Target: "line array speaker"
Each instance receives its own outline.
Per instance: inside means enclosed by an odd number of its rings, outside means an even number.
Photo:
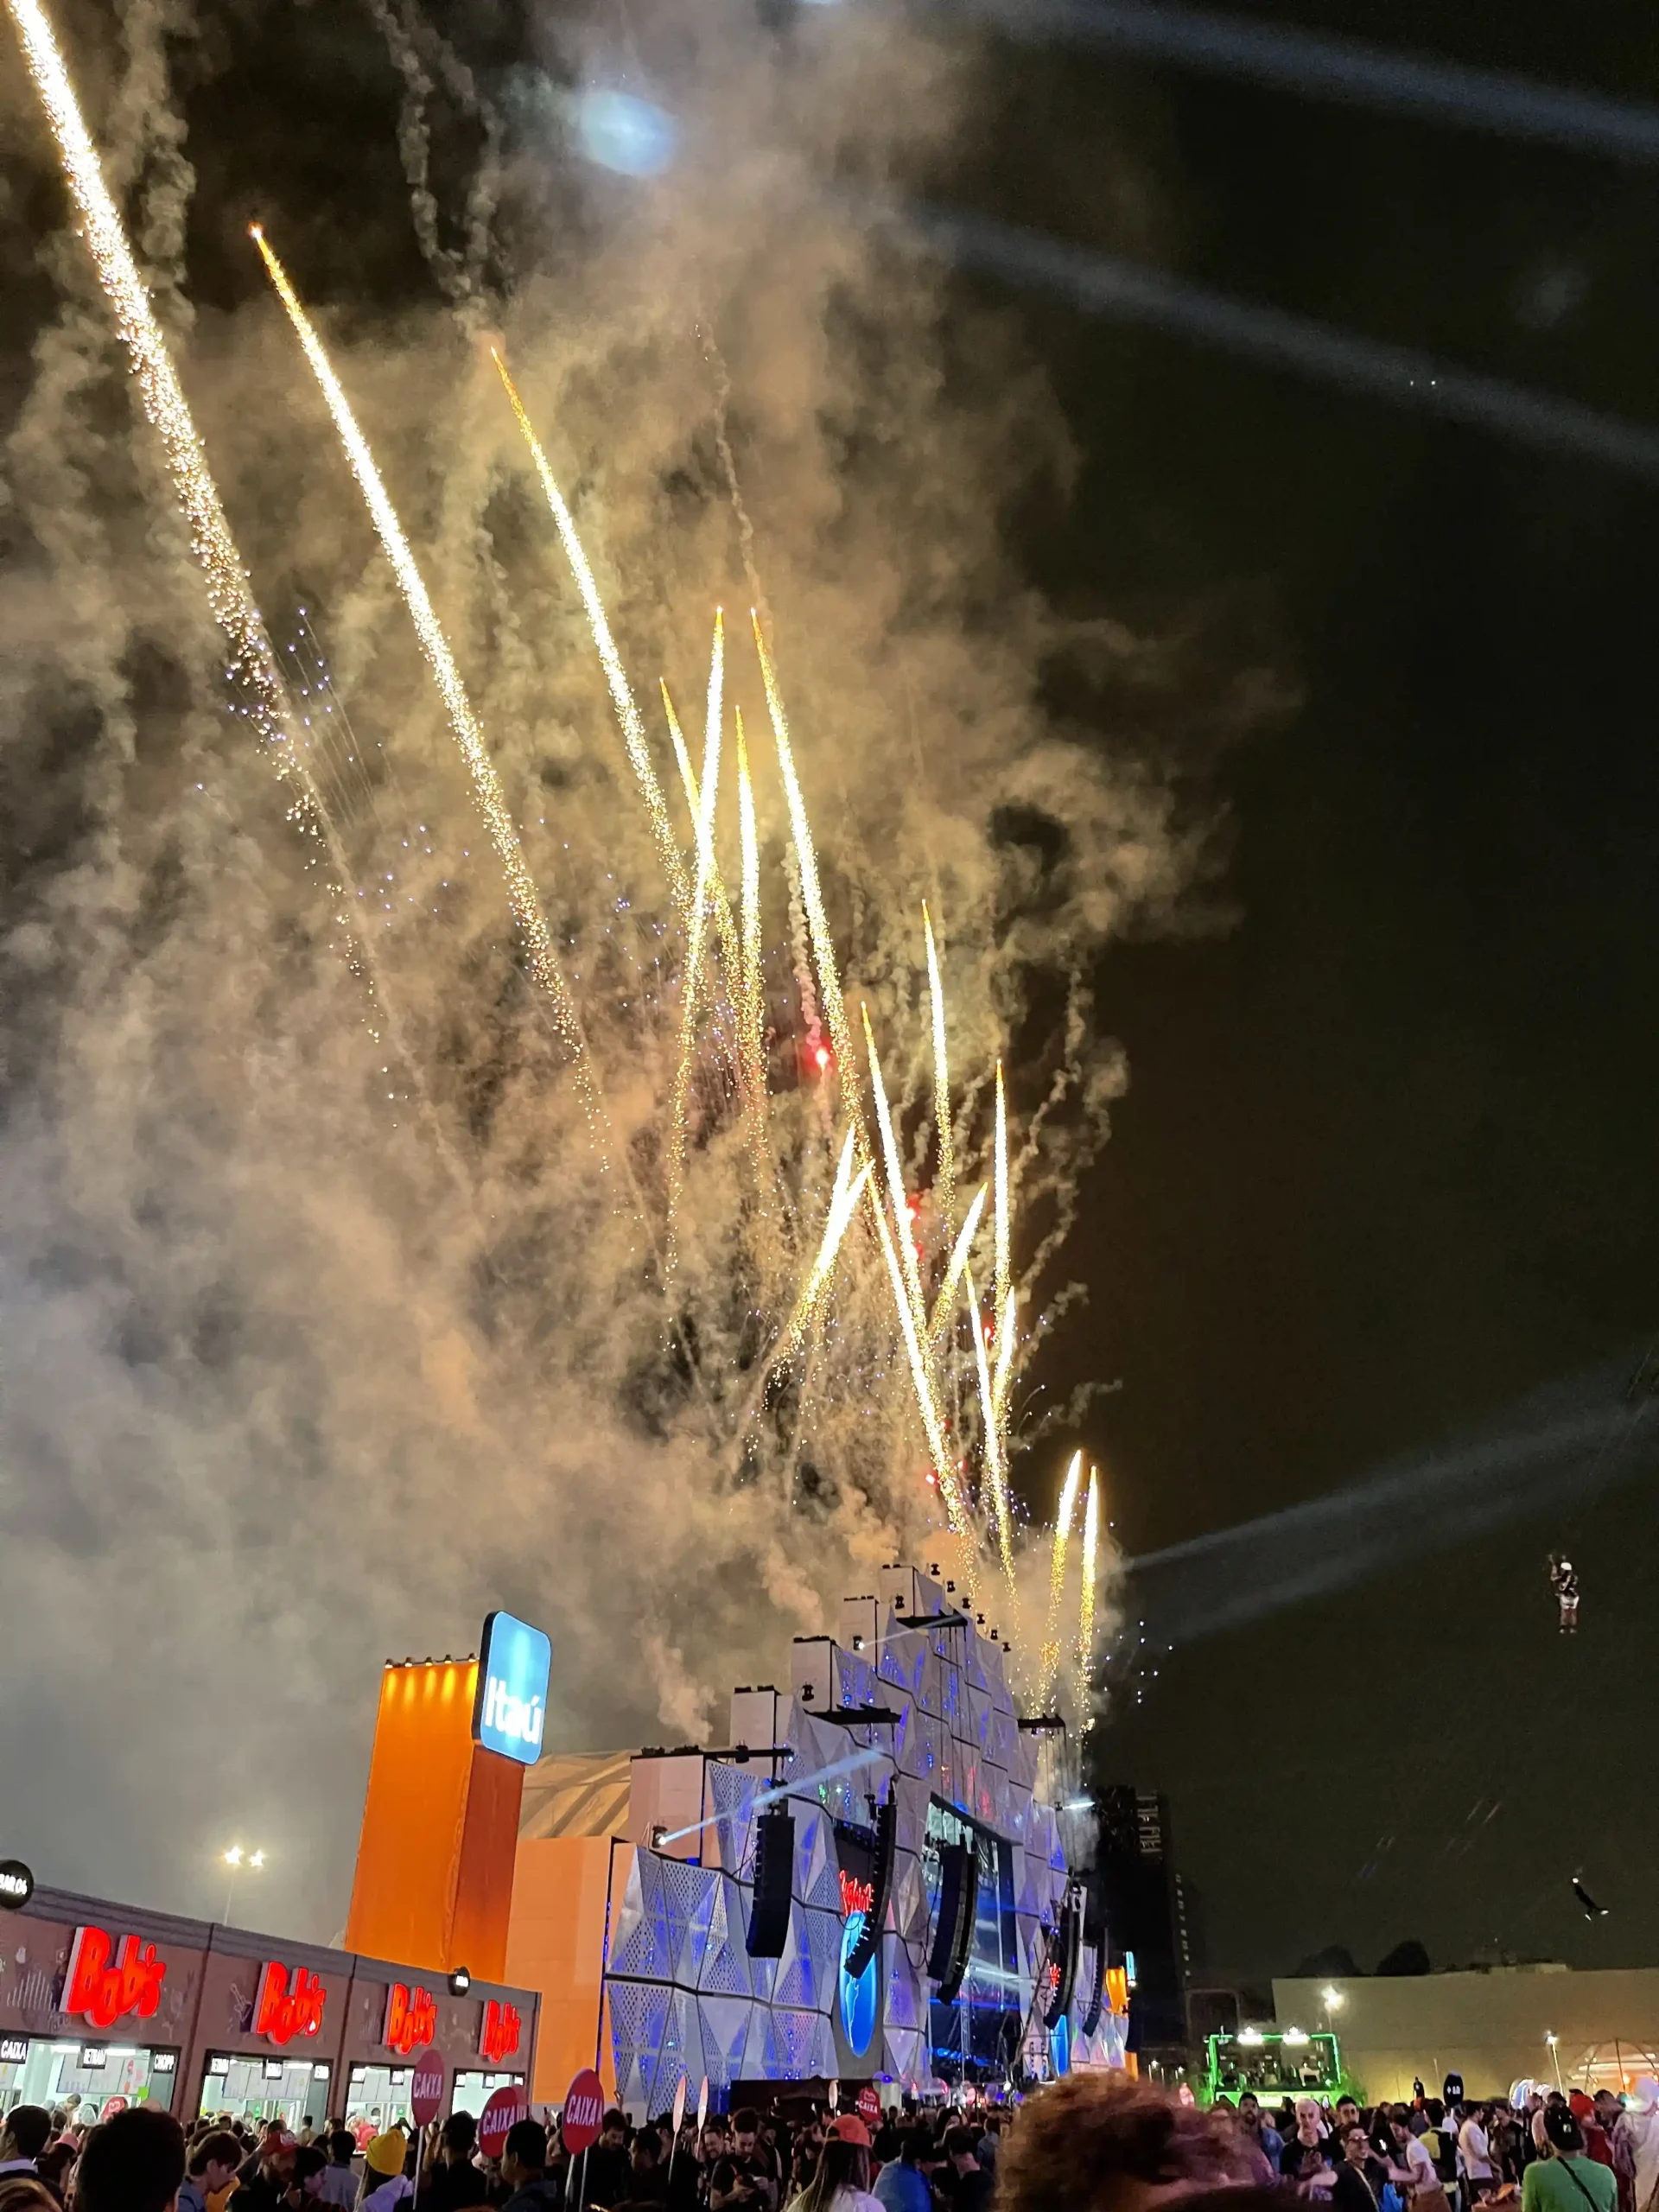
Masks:
[[[977,1903],[978,1861],[976,1845],[971,1840],[945,1847],[941,1853],[941,1883],[938,1909],[928,1969],[939,2001],[953,2003],[960,1989],[971,1948]]]
[[[790,1921],[795,1827],[792,1815],[782,1808],[762,1811],[755,1822],[754,1884],[746,1942],[750,1957],[779,1959],[783,1953]]]
[[[894,1864],[897,1812],[895,1788],[890,1784],[888,1796],[877,1812],[872,1883],[873,1900],[861,1934],[849,1951],[845,1963],[845,1971],[853,1980],[859,1980],[877,1952],[886,1917]]]

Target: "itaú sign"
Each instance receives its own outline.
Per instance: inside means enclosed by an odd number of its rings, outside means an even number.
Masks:
[[[383,2038],[384,2044],[405,2056],[418,2047],[430,2046],[435,2037],[436,2005],[434,1995],[423,1987],[395,1982],[388,1987]]]
[[[254,2011],[253,2032],[280,2046],[288,2044],[296,2034],[315,2037],[321,2031],[327,1993],[317,1974],[302,1967],[295,1969],[291,1978],[286,1966],[272,1960],[262,1967]]]
[[[474,1739],[481,1746],[531,1766],[540,1758],[550,1669],[550,1642],[545,1633],[502,1611],[486,1616],[480,1650],[473,1725]]]
[[[94,1926],[79,1926],[73,1933],[60,2008],[64,2014],[83,2018],[95,2027],[107,2030],[129,2013],[147,2018],[156,2013],[167,1969],[151,1942],[142,1943],[134,1933],[123,1936],[118,1953],[114,1939],[107,1931]]]

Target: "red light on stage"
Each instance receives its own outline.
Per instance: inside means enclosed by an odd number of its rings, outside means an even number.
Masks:
[[[263,1965],[255,2007],[252,2031],[279,2045],[286,2045],[296,2033],[314,2037],[320,2032],[327,1993],[317,1974],[306,1968],[296,1969],[290,1986],[287,1968],[274,1960]]]
[[[843,1868],[839,1873],[841,1904],[843,1917],[849,1917],[855,1913],[868,1914],[874,1907],[874,1885],[872,1882],[860,1880],[850,1875]]]
[[[429,2046],[435,2039],[436,2019],[435,2000],[428,1990],[395,1982],[388,1987],[383,2042],[390,2048],[405,2056],[418,2046]]]
[[[518,2009],[511,2003],[491,1999],[484,2004],[480,2044],[480,2055],[487,2061],[495,2062],[516,2054],[519,2047],[522,2024]]]
[[[124,1936],[117,1958],[112,1937],[101,1928],[85,1926],[76,1928],[70,1951],[60,2009],[65,2014],[82,2016],[96,2027],[106,2030],[130,2012],[146,2018],[156,2013],[167,1968],[152,1943],[141,1944],[136,1934]]]

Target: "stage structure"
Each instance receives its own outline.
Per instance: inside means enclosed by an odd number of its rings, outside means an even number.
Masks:
[[[694,2101],[704,2074],[716,2109],[749,2084],[869,2081],[926,2094],[969,2081],[994,2091],[1078,2065],[1123,2065],[1127,1999],[1105,1972],[1106,1943],[1068,1869],[1054,1805],[1039,1795],[1044,1726],[1017,1716],[999,1643],[946,1583],[909,1566],[881,1569],[875,1592],[844,1600],[838,1636],[796,1639],[789,1686],[735,1688],[725,1746],[543,1758],[525,1774],[506,1961],[512,1980],[543,1993],[534,2096],[553,2101],[579,2067],[596,2063],[609,2090],[637,2116],[667,2111],[683,2075]]]

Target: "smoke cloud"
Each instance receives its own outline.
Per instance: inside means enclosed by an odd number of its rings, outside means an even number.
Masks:
[[[1122,1052],[1096,1032],[1089,980],[1102,945],[1168,922],[1206,846],[1156,749],[1054,710],[1048,680],[1058,662],[1146,680],[1156,650],[1114,628],[1068,626],[1019,581],[1001,518],[1033,477],[1063,480],[1064,425],[1008,328],[949,299],[942,273],[849,213],[847,183],[922,183],[974,109],[970,67],[861,10],[757,15],[734,0],[538,18],[467,54],[401,0],[308,10],[251,1],[232,20],[196,25],[182,0],[134,0],[118,43],[78,7],[60,22],[353,866],[347,931],[284,818],[284,797],[232,713],[198,577],[12,51],[0,44],[9,175],[0,252],[9,293],[0,590],[4,1121],[0,1122],[0,1615],[11,1693],[0,1704],[4,1842],[42,1878],[181,1909],[224,1909],[219,1854],[232,1841],[264,1847],[237,1918],[327,1936],[344,1916],[376,1670],[384,1659],[474,1649],[490,1605],[544,1624],[556,1647],[549,1746],[597,1747],[722,1729],[732,1680],[780,1678],[793,1636],[893,1556],[939,1555],[914,1403],[868,1236],[856,1237],[815,1347],[746,1427],[758,1353],[806,1271],[844,1118],[803,1061],[785,817],[744,609],[762,586],[855,1023],[868,1004],[914,1183],[932,1175],[922,900],[941,934],[965,1186],[989,1164],[990,1070],[1006,1055],[1016,1113],[1022,1365],[1071,1294],[1064,1230],[1126,1077]],[[653,690],[666,676],[694,742],[715,601],[728,620],[732,684],[755,756],[767,948],[773,1136],[787,1205],[752,1191],[718,1027],[705,1027],[693,1102],[680,1262],[666,1294],[662,1268],[663,1127],[681,1023],[679,938],[568,569],[489,355],[499,345],[514,370],[597,569],[680,835],[691,838]],[[521,965],[498,872],[407,619],[281,310],[239,238],[257,212],[315,312],[397,503],[492,748],[602,1077],[613,1156],[602,1173],[566,1056]],[[310,40],[317,74],[344,73],[365,146],[360,200],[319,190],[339,99],[310,114],[273,77],[256,211],[231,128],[270,48]],[[584,92],[647,99],[673,123],[673,160],[649,180],[583,160]],[[735,801],[721,797],[720,862],[738,886]],[[391,238],[414,239],[426,281],[404,283]],[[1034,1547],[1020,1567],[1039,1606],[1046,1565]]]

